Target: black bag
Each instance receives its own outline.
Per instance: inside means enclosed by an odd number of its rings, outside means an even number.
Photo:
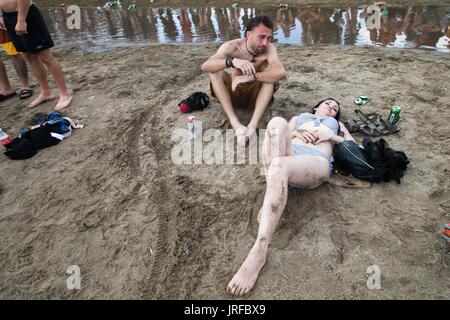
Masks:
[[[363,149],[358,146],[354,141],[350,140],[345,140],[336,147],[334,156],[335,166],[342,170],[347,174],[351,174],[355,177],[362,180],[373,182],[380,182],[382,178],[378,176],[376,170],[369,162],[366,158],[363,152]]]
[[[391,180],[394,180],[400,183],[400,178],[403,177],[408,165],[410,162],[404,152],[391,149],[388,145],[387,141],[381,138],[377,141],[373,142],[371,138],[366,137],[363,141],[364,153],[367,159],[372,166],[374,166],[376,171],[383,181],[387,182]]]
[[[336,167],[342,170],[346,173],[350,173],[355,177],[362,180],[378,183],[382,181],[387,182],[394,180],[400,183],[400,179],[404,174],[410,162],[404,152],[391,149],[388,145],[387,141],[381,138],[374,143],[371,138],[367,137],[363,139],[363,148],[361,148],[353,141],[349,140],[339,144],[336,148],[334,158]]]
[[[192,95],[187,98],[183,100],[178,104],[180,112],[185,113],[189,113],[196,110],[202,110],[208,106],[209,104],[209,98],[207,94],[202,92],[194,92]]]

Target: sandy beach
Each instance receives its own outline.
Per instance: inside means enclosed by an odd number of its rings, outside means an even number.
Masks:
[[[0,178],[0,298],[53,299],[227,299],[225,287],[242,262],[255,239],[256,215],[262,203],[265,187],[260,165],[175,165],[171,159],[173,129],[185,127],[186,116],[178,111],[177,102],[193,91],[209,92],[208,77],[201,73],[200,66],[217,48],[216,44],[196,46],[153,46],[118,49],[96,54],[84,54],[62,49],[54,50],[62,63],[70,87],[74,93],[74,103],[62,113],[79,120],[86,126],[58,145],[41,151],[29,160],[13,161],[1,154]],[[264,128],[272,116],[288,118],[306,111],[320,99],[332,97],[342,102],[343,119],[354,118],[354,98],[365,93],[371,99],[362,110],[387,114],[393,104],[401,105],[401,132],[385,137],[392,148],[404,151],[412,162],[401,183],[380,183],[369,189],[346,189],[325,184],[312,191],[290,190],[287,207],[269,250],[269,258],[249,299],[448,299],[450,290],[450,255],[445,253],[445,243],[440,233],[444,223],[450,222],[450,131],[448,111],[450,99],[450,55],[426,50],[406,50],[366,47],[355,48],[278,46],[280,58],[289,72],[260,126]],[[1,127],[15,136],[37,112],[51,113],[53,103],[48,103],[28,111],[24,102],[13,99],[1,104]],[[203,124],[203,128],[229,129],[229,123],[217,102],[213,100],[209,108],[194,114]],[[71,265],[79,265],[81,272],[81,290],[68,290],[66,269]],[[375,264],[381,269],[381,290],[368,290],[366,269]],[[11,72],[12,84],[18,86],[18,81]],[[6,61],[7,69],[12,69],[11,61]],[[240,117],[250,116],[244,110]],[[360,142],[364,136],[354,135]]]

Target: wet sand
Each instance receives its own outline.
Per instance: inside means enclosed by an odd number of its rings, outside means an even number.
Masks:
[[[106,298],[184,299],[227,298],[225,287],[244,259],[255,238],[256,216],[263,199],[265,184],[259,165],[174,165],[171,159],[171,133],[176,128],[184,128],[187,116],[178,112],[177,102],[190,92],[198,90],[209,93],[207,76],[201,73],[200,64],[216,50],[216,45],[201,46],[157,46],[120,49],[98,54],[84,54],[56,49],[74,95],[74,102],[63,114],[82,120],[85,126],[57,146],[42,150],[30,160],[12,161],[1,154],[0,178],[0,298]],[[332,97],[343,102],[343,119],[353,117],[355,96],[366,94],[372,99],[363,109],[386,114],[394,102],[402,107],[400,133],[386,138],[392,148],[406,152],[412,162],[400,186],[394,182],[374,185],[371,189],[345,189],[325,184],[312,191],[290,190],[287,207],[271,245],[268,261],[251,295],[251,299],[449,299],[450,256],[444,253],[444,242],[440,233],[444,223],[450,222],[449,181],[450,129],[448,124],[450,60],[448,54],[418,50],[409,51],[377,48],[299,47],[279,46],[279,54],[289,73],[261,127],[273,116],[291,117],[306,110],[321,98]],[[19,99],[2,103],[1,123],[4,130],[15,135],[36,112],[52,112],[52,102],[29,111]],[[219,105],[214,100],[210,107],[195,114],[205,128],[227,129],[229,125]],[[366,270],[371,264],[381,268],[382,290],[368,290]],[[79,265],[82,278],[80,291],[69,291],[66,286],[69,265]],[[19,84],[11,71],[13,85]],[[12,70],[11,62],[6,61],[7,69]]]

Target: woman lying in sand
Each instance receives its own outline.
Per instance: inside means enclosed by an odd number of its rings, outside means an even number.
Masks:
[[[268,246],[286,204],[288,192],[288,184],[294,187],[305,189],[314,189],[329,179],[332,171],[332,156],[333,146],[345,140],[354,140],[343,124],[339,125],[340,107],[338,102],[333,99],[327,99],[320,102],[312,109],[312,113],[303,113],[296,117],[292,118],[288,125],[286,120],[280,117],[275,117],[269,122],[263,146],[264,166],[268,168],[266,176],[267,186],[263,205],[258,215],[259,228],[256,241],[242,265],[227,286],[227,290],[230,294],[241,296],[247,293],[253,288],[260,272],[266,261]],[[339,130],[344,134],[343,138],[337,135]]]

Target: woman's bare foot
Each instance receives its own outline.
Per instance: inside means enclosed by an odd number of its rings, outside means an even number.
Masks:
[[[66,95],[68,96],[60,96],[60,98],[57,104],[54,109],[54,110],[59,111],[68,106],[69,106],[72,100],[73,99],[71,95]]]
[[[41,92],[39,96],[33,101],[28,105],[28,108],[33,108],[47,101],[49,101],[55,99],[55,97],[51,94],[48,95]]]
[[[236,274],[232,278],[227,287],[227,292],[231,294],[231,295],[242,296],[246,294],[253,288],[255,284],[259,274],[266,261],[267,251],[267,244],[257,239],[257,241],[250,251],[247,257]]]

